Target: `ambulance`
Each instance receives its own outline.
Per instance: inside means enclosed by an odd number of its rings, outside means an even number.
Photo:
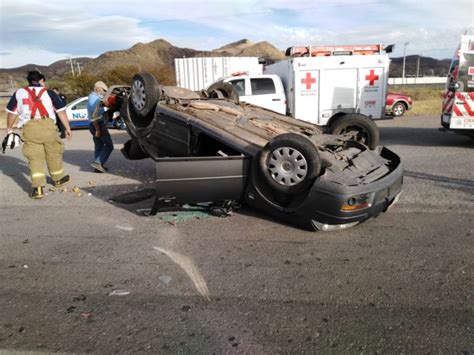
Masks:
[[[455,52],[452,60],[450,66],[445,89],[442,108],[441,123],[443,127],[441,130],[449,131],[474,137],[474,35],[463,35],[461,38],[461,43]]]
[[[329,133],[338,134],[351,132],[357,135],[357,139],[372,148],[378,145],[379,139],[378,129],[373,120],[385,117],[385,99],[386,99],[390,60],[387,53],[392,51],[393,45],[385,47],[379,44],[373,45],[313,46],[298,46],[288,48],[286,52],[287,59],[264,67],[262,75],[247,75],[247,73],[237,73],[221,81],[231,84],[238,92],[241,101],[259,106],[302,120],[326,127]]]

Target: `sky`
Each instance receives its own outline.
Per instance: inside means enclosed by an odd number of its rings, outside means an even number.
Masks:
[[[462,34],[468,27],[474,32],[474,0],[244,0],[117,0],[113,1],[21,0],[0,0],[0,68],[12,68],[31,63],[45,65],[70,57],[95,57],[107,51],[127,49],[139,41],[145,43],[161,38],[178,47],[184,47],[200,50],[211,50],[244,38],[254,42],[267,41],[282,50],[294,45],[367,44],[396,44],[393,57],[416,54],[440,59],[451,58]]]

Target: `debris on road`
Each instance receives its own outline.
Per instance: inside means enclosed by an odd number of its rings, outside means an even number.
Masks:
[[[79,296],[72,297],[74,298],[72,300],[75,302],[81,301],[85,301],[87,297],[84,295],[82,294]]]
[[[112,291],[107,295],[112,296],[125,296],[130,294],[130,292],[125,290],[114,290]]]
[[[73,305],[69,306],[66,310],[66,313],[70,313],[74,312],[74,311],[77,307]]]
[[[128,231],[132,231],[135,229],[132,227],[128,226],[124,226],[116,225],[115,227],[122,230]]]
[[[91,318],[94,314],[93,312],[84,312],[80,314],[82,315],[81,316],[87,319]]]
[[[159,281],[161,281],[164,285],[168,286],[171,281],[172,281],[172,277],[171,277],[167,275],[163,275],[159,277]]]

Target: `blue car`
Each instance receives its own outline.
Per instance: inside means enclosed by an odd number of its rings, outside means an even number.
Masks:
[[[74,129],[84,128],[88,128],[89,125],[87,109],[87,105],[88,97],[82,97],[77,99],[66,105],[66,112],[69,122],[71,128]],[[116,118],[118,119],[108,121],[108,127],[113,128],[121,129],[125,129],[125,124],[121,118]]]

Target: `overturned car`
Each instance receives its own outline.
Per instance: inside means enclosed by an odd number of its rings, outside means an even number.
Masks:
[[[159,85],[154,76],[144,73],[135,75],[128,96],[124,97],[121,112],[131,139],[124,145],[122,152],[127,159],[152,158],[156,163],[156,195],[151,214],[187,203],[230,200],[237,200],[294,225],[313,230],[330,230],[350,227],[386,211],[399,195],[402,185],[402,166],[398,156],[384,146],[372,150],[356,141],[353,132],[340,135],[325,134],[318,126],[251,105],[238,103],[238,96],[231,85],[225,83],[209,92],[198,93],[184,89]]]

